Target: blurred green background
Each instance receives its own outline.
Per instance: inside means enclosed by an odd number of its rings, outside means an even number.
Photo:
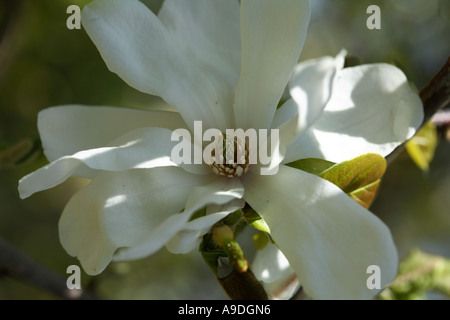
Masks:
[[[151,108],[161,103],[159,99],[141,93],[129,87],[114,74],[109,72],[93,44],[83,30],[67,30],[66,25],[66,8],[72,4],[82,6],[90,1],[74,0],[0,0],[0,144],[13,144],[25,138],[34,138],[38,136],[36,125],[37,113],[46,107],[65,104],[108,105],[142,108]],[[450,15],[450,0],[312,0],[312,18],[301,60],[327,55],[334,55],[344,48],[363,63],[386,62],[399,66],[418,89],[422,88],[442,66],[449,55]],[[450,257],[450,150],[448,142],[441,140],[428,173],[421,172],[404,152],[389,166],[378,196],[371,210],[385,221],[391,229],[401,258],[413,248],[418,247],[429,252]],[[23,200],[18,197],[17,182],[21,177],[45,164],[47,160],[41,155],[32,161],[17,167],[0,169],[0,235],[22,252],[56,273],[66,277],[66,266],[79,263],[76,259],[69,257],[60,245],[57,232],[58,220],[64,206],[75,190],[86,182],[72,179],[60,186]],[[164,249],[147,259],[125,263],[113,263],[99,277],[90,277],[82,273],[82,283],[102,298],[117,299],[220,299],[227,298],[197,251],[187,255],[172,255]],[[18,279],[3,274],[0,267],[0,299],[54,299],[55,297]],[[366,9],[372,3],[381,7],[382,30],[368,30]],[[162,1],[144,1],[153,10],[157,11]],[[436,300],[444,297],[439,295],[429,295]]]

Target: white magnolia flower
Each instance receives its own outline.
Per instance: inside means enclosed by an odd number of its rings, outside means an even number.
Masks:
[[[403,73],[392,65],[380,64],[343,69],[343,54],[304,62],[296,66],[306,35],[310,12],[308,0],[240,0],[166,0],[157,17],[138,0],[97,0],[86,6],[82,13],[83,26],[99,50],[108,67],[130,85],[143,92],[160,96],[179,112],[133,110],[110,107],[87,107],[76,105],[50,108],[39,113],[38,127],[49,164],[25,177],[18,183],[22,198],[57,185],[71,176],[84,176],[92,179],[91,183],[73,196],[65,208],[59,223],[60,240],[68,253],[77,257],[88,274],[99,274],[113,260],[136,259],[150,255],[164,246],[176,253],[188,252],[197,246],[200,237],[225,216],[247,203],[262,216],[271,229],[271,235],[288,260],[308,294],[315,298],[369,298],[377,293],[366,288],[367,266],[375,264],[381,268],[382,286],[393,280],[397,269],[397,253],[388,228],[375,216],[359,205],[333,184],[318,177],[283,165],[299,158],[318,157],[337,162],[369,152],[387,155],[398,145],[413,135],[422,120],[421,102],[410,89]],[[214,128],[224,131],[230,128],[255,129],[280,128],[280,152],[272,158],[271,167],[280,166],[276,175],[260,175],[260,165],[249,165],[249,172],[240,177],[228,178],[215,175],[208,165],[176,165],[171,159],[171,151],[177,142],[170,141],[173,130],[180,128],[192,129],[195,120],[202,121],[204,130]],[[290,79],[291,99],[277,110],[277,105]],[[190,221],[193,213],[206,206],[208,215]]]

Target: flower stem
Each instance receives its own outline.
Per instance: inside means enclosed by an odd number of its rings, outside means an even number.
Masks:
[[[212,233],[205,235],[199,249],[205,261],[217,277],[219,283],[227,294],[233,300],[268,300],[268,296],[263,286],[256,278],[251,270],[240,246],[234,239],[234,233],[228,225],[224,224],[215,227]]]
[[[221,274],[221,269],[230,270],[232,272],[223,278],[218,277],[218,281],[222,287],[229,297],[233,300],[268,300],[268,296],[264,289],[262,285],[256,278],[250,268],[247,268],[245,272],[240,272],[232,266],[230,269],[231,263],[227,258],[221,258],[218,263],[218,273]]]

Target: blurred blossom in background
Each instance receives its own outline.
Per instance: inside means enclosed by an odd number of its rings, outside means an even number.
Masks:
[[[83,30],[67,30],[67,6],[74,4],[83,7],[89,0],[2,0],[0,4],[0,146],[38,137],[36,125],[38,112],[47,107],[65,104],[104,105],[162,109],[167,108],[163,101],[134,90],[107,69],[94,45]],[[312,0],[312,16],[307,38],[300,60],[336,54],[343,48],[362,63],[388,62],[399,66],[418,90],[424,87],[445,62],[450,52],[448,37],[450,33],[450,0]],[[421,171],[403,151],[389,166],[377,198],[370,210],[377,215],[390,227],[401,258],[414,248],[418,247],[428,252],[450,257],[450,169],[450,143],[441,140],[428,172]],[[39,193],[26,200],[20,200],[17,190],[17,181],[48,162],[42,154],[34,160],[13,168],[0,167],[0,236],[44,266],[65,277],[67,266],[80,263],[64,251],[59,242],[57,224],[63,208],[75,190],[87,183],[81,179],[72,179],[53,189]],[[89,288],[103,298],[112,299],[223,299],[227,298],[198,252],[185,255],[173,255],[163,249],[156,254],[142,260],[124,263],[113,263],[98,277],[90,277],[82,272],[82,286]],[[51,295],[22,281],[3,275],[0,267],[0,299],[54,299]],[[366,8],[374,3],[381,8],[381,30],[368,30]],[[143,0],[156,13],[163,1]],[[251,262],[252,243],[243,241],[244,251]],[[441,295],[430,295],[430,298],[440,299]],[[244,232],[242,239],[252,239]]]

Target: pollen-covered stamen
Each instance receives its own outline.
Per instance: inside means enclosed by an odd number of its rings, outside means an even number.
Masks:
[[[249,148],[247,144],[236,136],[232,137],[227,137],[227,135],[222,133],[220,139],[216,139],[217,145],[212,151],[211,154],[213,161],[210,165],[213,172],[218,175],[231,178],[235,177],[239,177],[248,172],[249,166]],[[216,157],[216,149],[218,153]]]

